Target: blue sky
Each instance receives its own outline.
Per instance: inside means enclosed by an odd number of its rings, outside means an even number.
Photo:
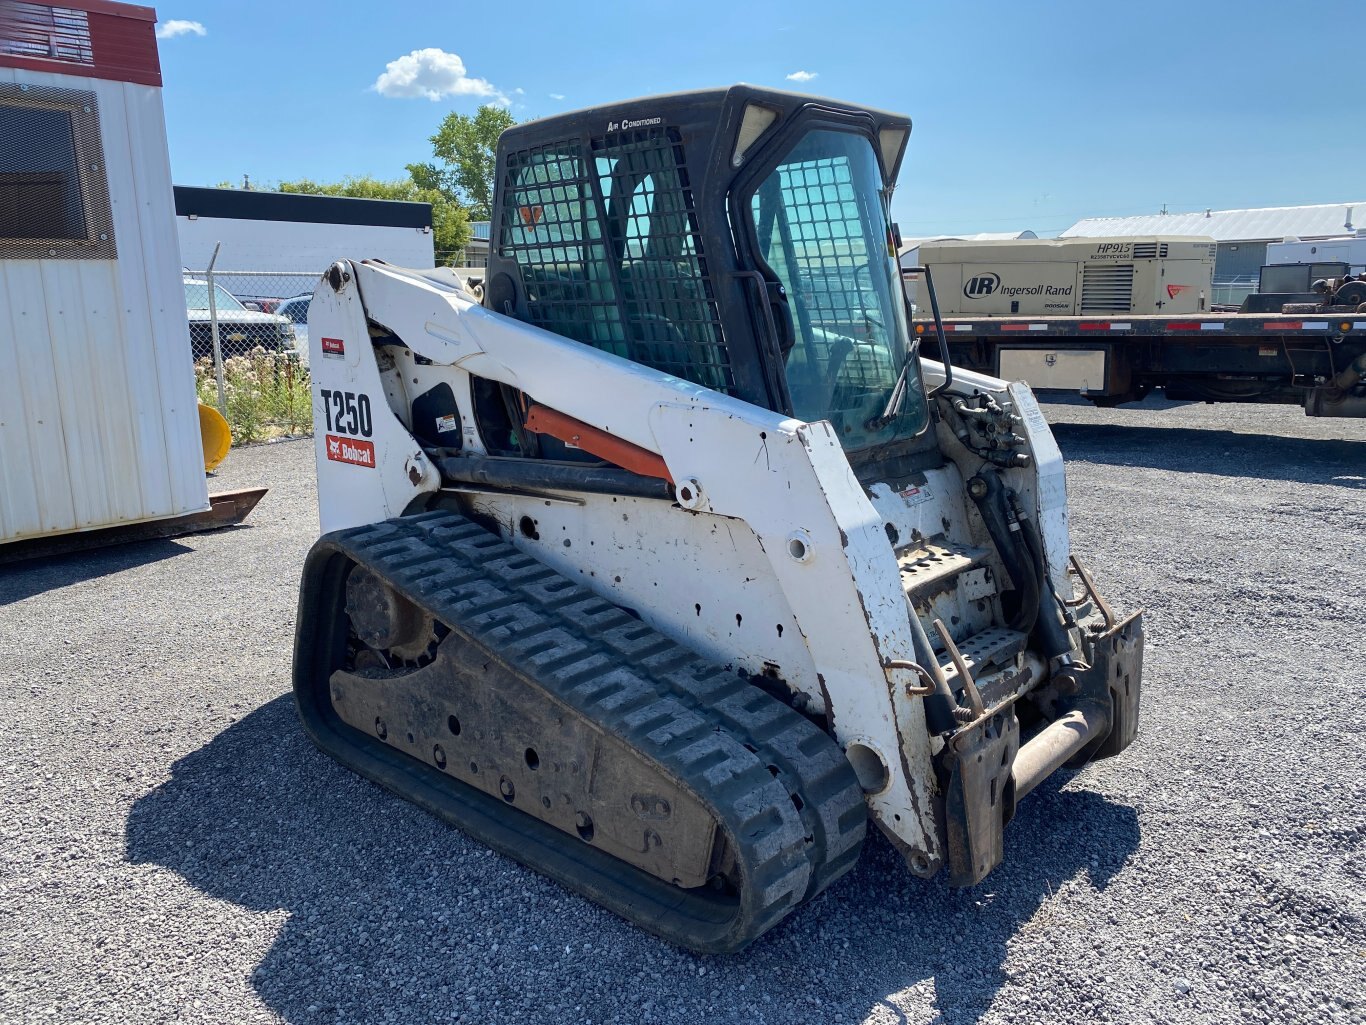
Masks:
[[[302,176],[325,181],[349,175],[402,176],[404,164],[430,156],[428,137],[448,110],[471,112],[489,99],[506,100],[519,121],[641,95],[747,81],[910,113],[915,125],[893,208],[904,235],[1031,229],[1050,236],[1084,216],[1342,201],[1359,198],[1366,180],[1366,135],[1359,116],[1366,94],[1356,34],[1335,27],[1352,4],[1294,13],[1299,6],[1262,0],[1117,3],[1101,0],[858,3],[851,0],[658,3],[517,2],[272,4],[240,1],[161,4],[161,53],[173,177],[178,184],[211,184],[248,175],[260,185]],[[457,90],[434,101],[416,94],[424,88]]]

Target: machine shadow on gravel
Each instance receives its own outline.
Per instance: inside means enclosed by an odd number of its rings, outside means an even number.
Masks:
[[[828,979],[831,991],[844,994],[844,1014],[858,1022],[876,1011],[905,1021],[889,997],[912,987],[928,985],[936,1012],[935,1025],[972,1025],[989,1010],[998,991],[1009,981],[1004,967],[1009,945],[1036,928],[1058,929],[1059,923],[1049,919],[1046,904],[1072,879],[1102,892],[1137,850],[1140,837],[1136,810],[1084,789],[1065,789],[1067,773],[1055,774],[1022,802],[1016,818],[1005,830],[1005,861],[975,888],[953,891],[942,878],[925,882],[908,874],[900,857],[880,834],[872,832],[859,866],[821,900],[830,902],[798,914],[760,941],[754,972],[770,971],[785,957],[801,956],[818,962],[827,957],[841,968]],[[829,916],[826,954],[805,952],[809,939],[801,939],[785,952],[779,946],[788,933],[819,930],[824,937],[828,924],[815,919]],[[765,940],[773,941],[772,950],[763,950]],[[1078,921],[1078,932],[1090,927]]]
[[[1358,488],[1366,488],[1366,442],[1335,439],[1311,439],[1241,433],[1223,430],[1108,424],[1053,423],[1050,427],[1066,459],[1126,466],[1145,466],[1157,469]]]
[[[939,1022],[961,1025],[977,1021],[1004,983],[1007,947],[1070,879],[1103,889],[1136,850],[1140,834],[1135,810],[1054,777],[1029,796],[1006,834],[1006,861],[980,885],[964,892],[914,878],[888,842],[873,834],[857,869],[811,906],[800,910],[741,955],[703,958],[676,950],[479,846],[433,817],[354,776],[317,752],[299,727],[291,697],[285,695],[263,706],[175,764],[169,780],[134,803],[127,822],[127,859],[166,867],[212,897],[256,911],[286,910],[290,916],[251,981],[265,1003],[290,1022],[370,1021],[378,999],[396,1020],[443,1020],[481,1001],[479,1020],[552,1020],[549,1007],[523,1008],[527,973],[546,970],[547,952],[588,940],[594,945],[592,971],[563,979],[568,1007],[584,1006],[573,1018],[652,1020],[638,1010],[656,1001],[653,1020],[681,1020],[716,990],[759,1001],[766,1021],[832,1020],[836,1011],[860,1021],[876,1007],[897,1014],[889,998],[914,986],[930,987]],[[659,1007],[659,972],[666,972],[680,991]],[[502,999],[501,1017],[487,1013],[494,999]],[[393,980],[421,980],[421,986],[390,985]]]
[[[190,547],[172,540],[151,540],[33,559],[0,566],[0,607],[52,590],[161,561],[192,551]]]

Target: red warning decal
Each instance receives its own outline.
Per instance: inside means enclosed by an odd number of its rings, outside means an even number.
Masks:
[[[320,340],[323,354],[331,356],[344,356],[344,345],[343,340],[335,338],[323,337]]]
[[[376,467],[374,443],[368,441],[353,439],[327,434],[325,438],[328,459],[334,461],[372,468]]]
[[[535,205],[524,205],[519,207],[519,215],[524,227],[531,228],[535,228],[541,219],[543,214],[543,207],[539,204]]]
[[[1175,299],[1178,295],[1192,287],[1188,285],[1172,284],[1167,284],[1166,289],[1170,299]]]

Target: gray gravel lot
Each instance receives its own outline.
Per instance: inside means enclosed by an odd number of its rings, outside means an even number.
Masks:
[[[1295,408],[1148,404],[1107,412],[1076,404],[1046,406],[1070,465],[1074,545],[1117,606],[1150,610],[1142,735],[1127,755],[1051,781],[1025,801],[1007,833],[1006,863],[976,889],[959,892],[914,879],[883,840],[871,841],[858,870],[740,957],[702,959],[665,946],[340,769],[305,740],[287,697],[297,574],[316,529],[311,444],[290,442],[235,451],[214,486],[269,485],[272,490],[243,529],[101,551],[0,572],[0,697],[9,738],[0,758],[0,1022],[813,1022],[1362,1022],[1366,1017],[1366,659],[1361,652],[1366,566],[1366,422],[1310,420]]]

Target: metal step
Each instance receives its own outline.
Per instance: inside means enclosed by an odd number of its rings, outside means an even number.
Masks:
[[[903,589],[908,594],[922,600],[953,584],[960,574],[984,562],[989,554],[987,549],[957,544],[938,537],[932,540],[925,540],[898,552],[898,561]]]
[[[974,679],[990,668],[1008,667],[1019,653],[1029,647],[1029,634],[999,626],[994,626],[959,643],[958,648]],[[936,657],[940,659],[949,687],[955,687],[959,668],[954,666],[937,635],[930,631]]]

